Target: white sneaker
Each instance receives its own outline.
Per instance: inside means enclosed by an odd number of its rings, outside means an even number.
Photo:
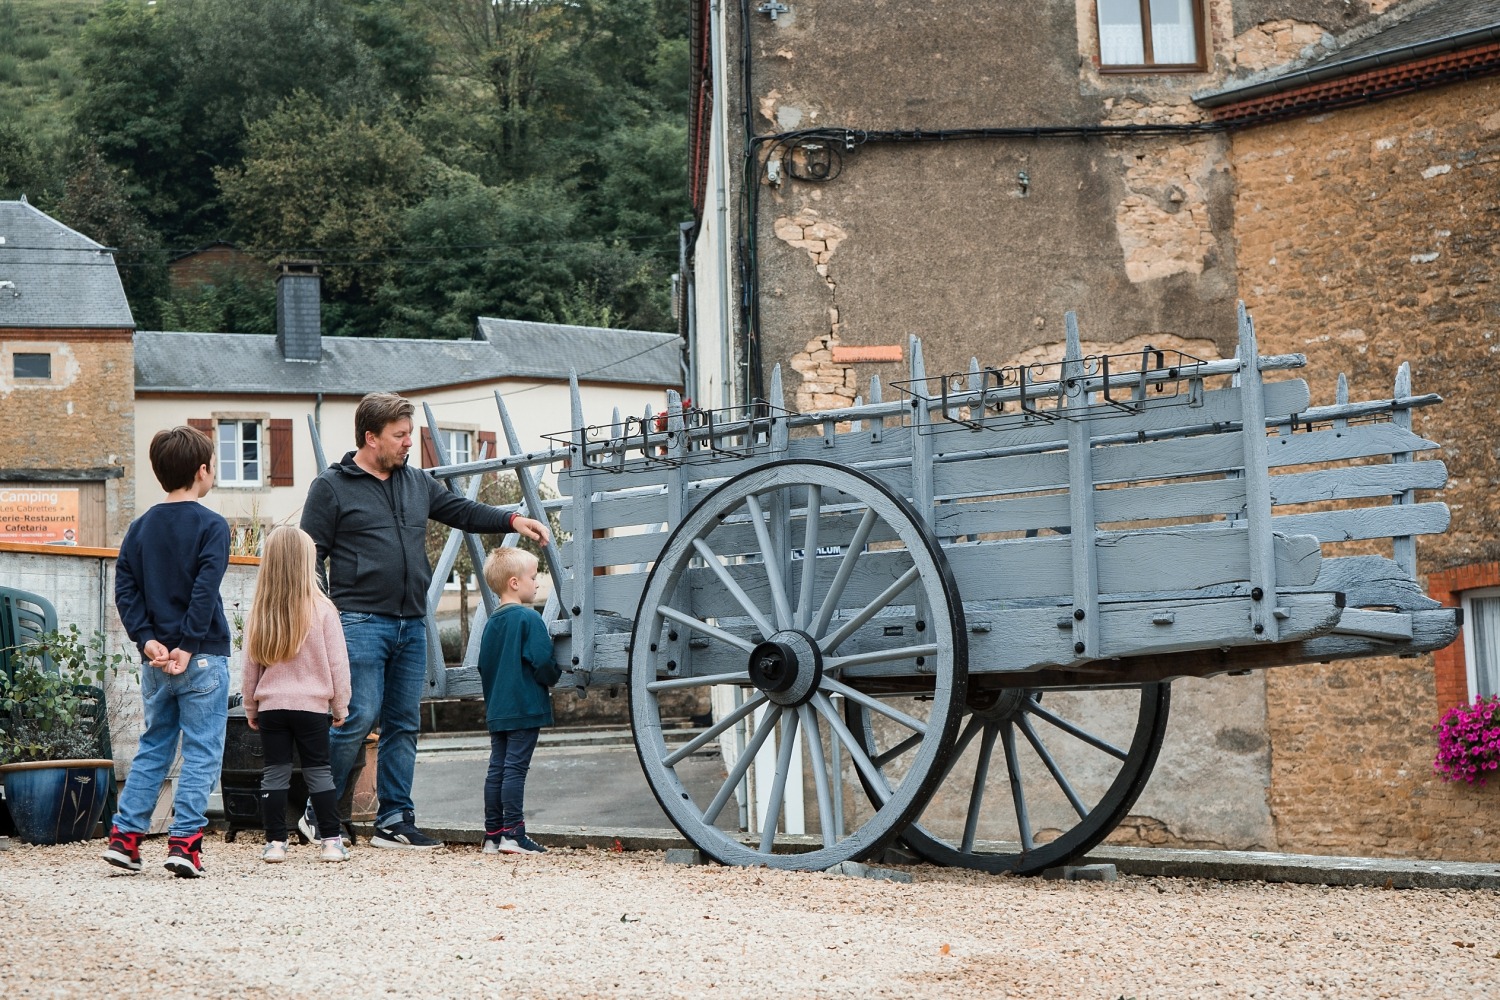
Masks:
[[[322,841],[322,850],[320,856],[320,861],[329,862],[344,862],[349,860],[349,852],[343,843],[341,837],[334,837]]]
[[[285,861],[287,856],[286,841],[271,841],[266,844],[262,854],[262,860],[267,863],[280,863]]]

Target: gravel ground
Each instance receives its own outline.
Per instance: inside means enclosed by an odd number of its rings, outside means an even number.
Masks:
[[[294,848],[286,865],[264,866],[252,833],[231,845],[212,837],[205,846],[206,877],[178,880],[161,868],[165,838],[148,841],[141,875],[116,875],[98,858],[103,842],[44,848],[16,845],[0,855],[0,997],[309,998],[316,996],[379,997],[1101,997],[1500,997],[1500,891],[1352,889],[1123,876],[1117,883],[1044,882],[917,866],[910,885],[817,874],[667,865],[660,854],[557,849],[535,858],[484,857],[475,847],[457,846],[429,854],[357,848],[348,865],[317,864],[311,847]]]

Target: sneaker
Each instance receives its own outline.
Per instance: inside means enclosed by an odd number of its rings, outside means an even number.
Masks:
[[[202,875],[205,869],[201,857],[202,835],[201,831],[189,836],[170,836],[168,857],[163,866],[180,878],[196,878]]]
[[[369,844],[375,847],[391,849],[430,850],[442,846],[442,842],[420,832],[414,824],[414,814],[410,811],[405,811],[399,820],[383,826],[377,826]]]
[[[528,836],[523,826],[514,831],[509,832],[502,835],[498,849],[500,853],[511,854],[545,854],[547,849]]]
[[[133,873],[141,870],[142,866],[139,849],[144,835],[138,832],[121,831],[117,826],[111,826],[108,847],[101,857],[112,865]]]
[[[287,854],[287,843],[283,841],[271,841],[266,844],[262,854],[262,860],[267,863],[280,863],[286,860]]]
[[[496,854],[501,853],[500,846],[503,835],[501,832],[489,833],[484,834],[482,849],[482,854]]]
[[[327,862],[346,862],[349,858],[349,851],[344,845],[341,837],[331,837],[322,841],[322,850],[320,856],[320,861]]]
[[[319,835],[315,816],[310,801],[297,822],[298,830],[307,843],[314,844],[320,842],[323,838]],[[350,843],[350,837],[341,827],[340,836],[345,845]]]

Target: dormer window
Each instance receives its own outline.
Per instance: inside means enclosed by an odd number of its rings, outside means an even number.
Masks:
[[[1202,28],[1203,20],[1201,0],[1097,0],[1101,69],[1110,72],[1126,72],[1201,71],[1205,65]]]

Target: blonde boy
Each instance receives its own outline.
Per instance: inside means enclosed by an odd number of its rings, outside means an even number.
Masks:
[[[549,689],[562,674],[554,659],[552,641],[542,618],[530,605],[536,596],[538,564],[536,557],[518,548],[499,547],[490,552],[484,566],[485,581],[502,602],[486,623],[477,660],[486,702],[486,720],[491,739],[491,754],[484,790],[486,819],[483,851],[487,854],[543,854],[546,849],[527,836],[523,811],[525,782],[541,727],[553,724]]]

